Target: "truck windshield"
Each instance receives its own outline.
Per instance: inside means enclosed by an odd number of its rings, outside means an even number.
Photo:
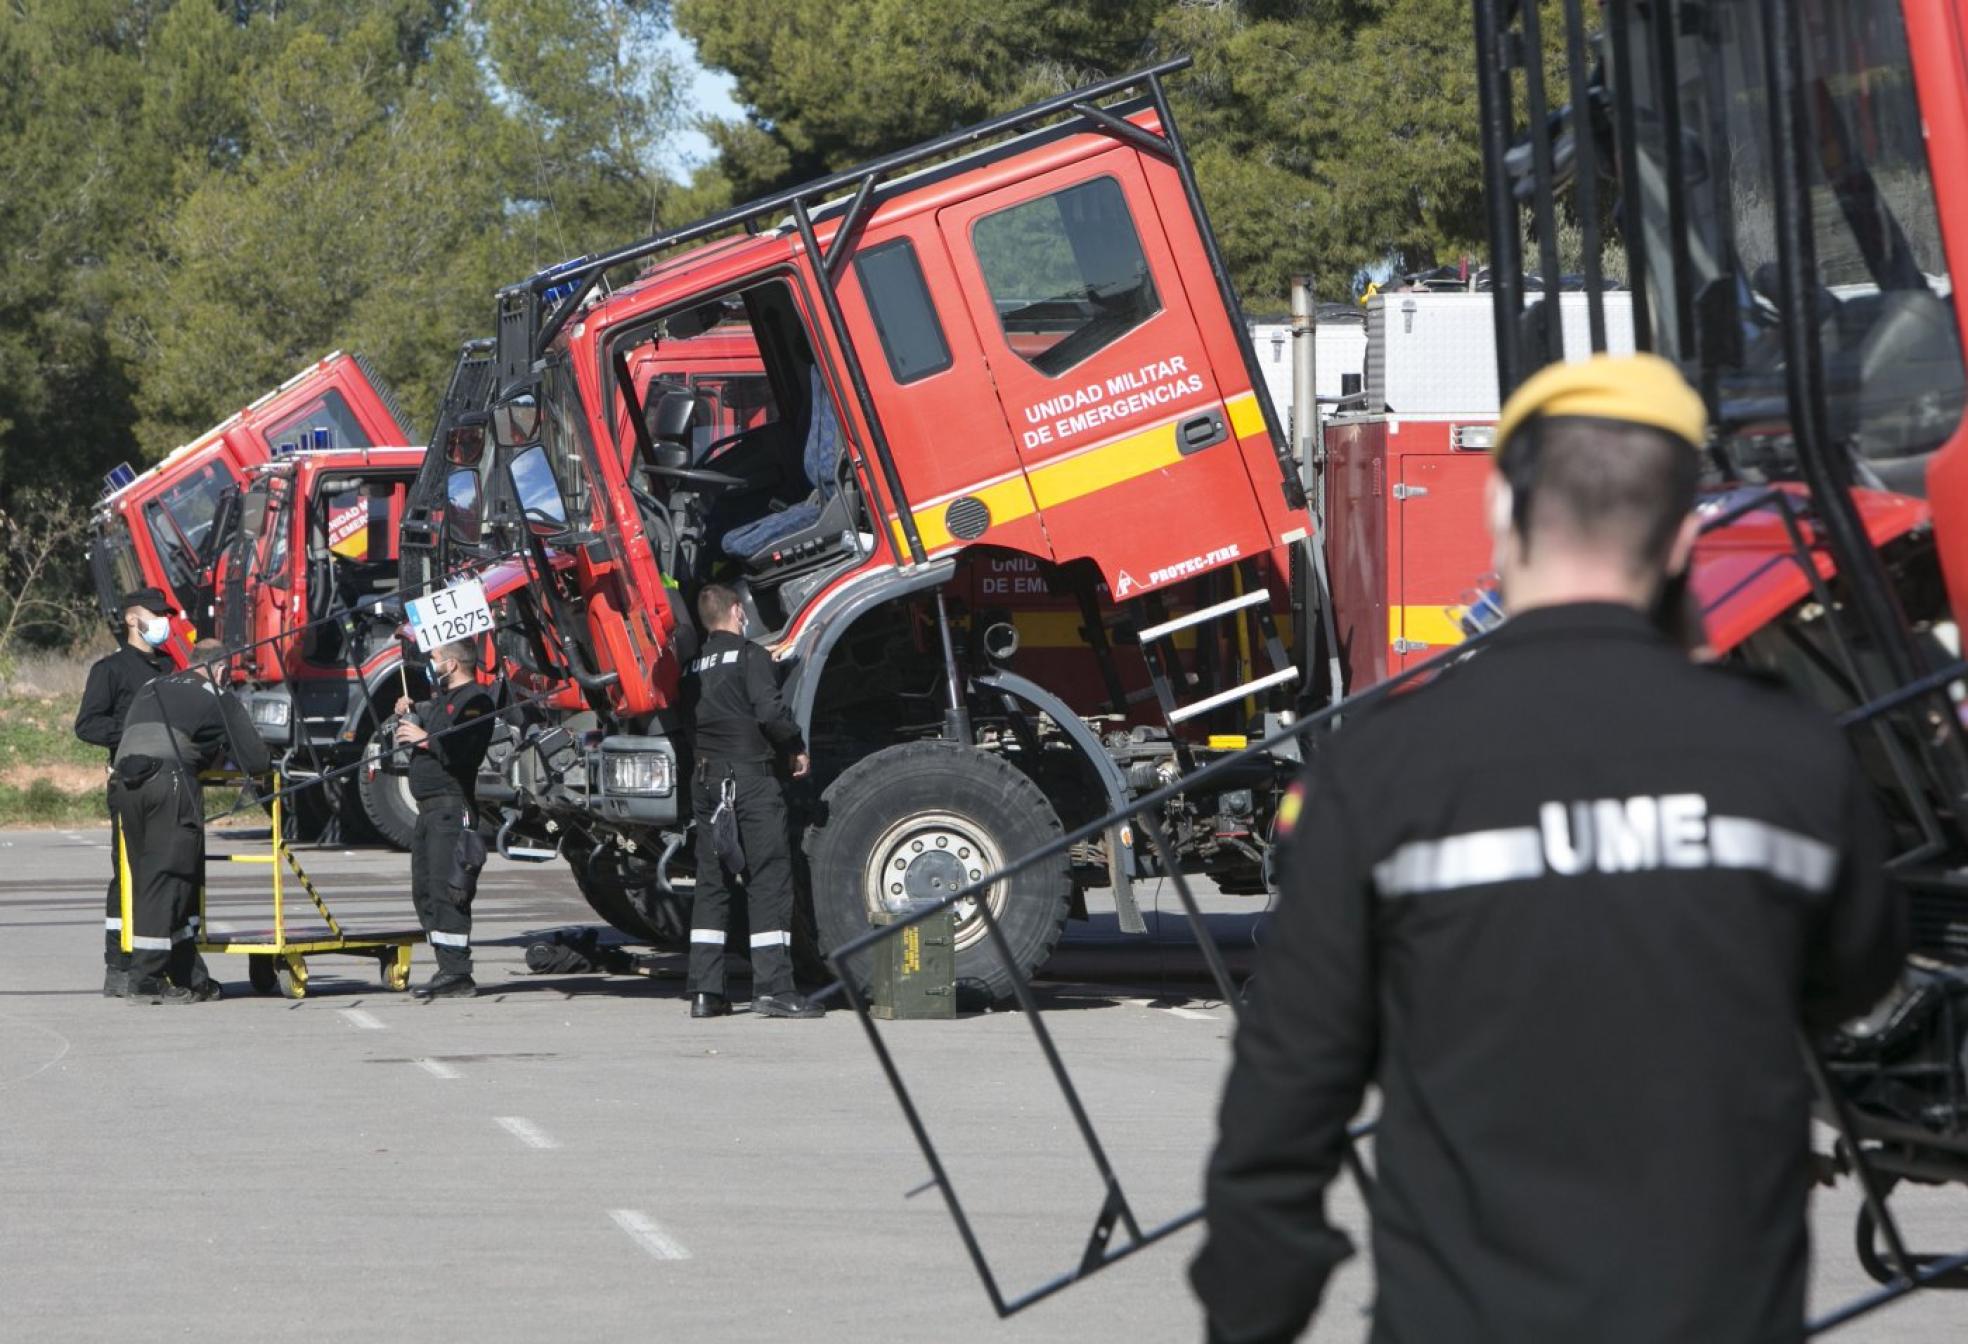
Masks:
[[[356,448],[373,446],[348,404],[338,391],[330,389],[310,405],[266,431],[269,450],[276,450],[290,444],[300,448]]]
[[[540,391],[543,464],[550,472],[556,488],[554,504],[565,502],[559,512],[561,519],[587,517],[589,510],[586,492],[589,468],[588,440],[575,379],[565,351],[556,351],[549,360]],[[515,478],[524,509],[538,504],[551,518],[555,511],[538,485],[520,481],[520,458],[515,457]],[[530,468],[527,475],[535,475],[537,468]]]
[[[171,585],[182,592],[195,584],[204,565],[212,557],[207,548],[218,540],[210,536],[222,495],[231,480],[214,465],[209,464],[169,486],[144,505],[144,517],[153,543],[165,567]]]
[[[110,513],[98,526],[94,552],[100,558],[96,581],[99,589],[107,587],[109,591],[99,591],[98,598],[105,612],[119,609],[121,596],[144,586],[145,582],[126,519],[122,514]]]
[[[1817,255],[1824,380],[1834,433],[1895,489],[1922,489],[1925,455],[1944,443],[1961,417],[1964,398],[1963,364],[1904,26],[1897,0],[1799,0],[1794,7],[1803,53],[1805,159],[1809,175],[1809,220]],[[1780,208],[1772,165],[1764,34],[1758,5],[1703,5],[1665,60],[1637,12],[1629,41],[1637,90],[1660,89],[1675,101],[1672,110],[1639,96],[1637,187],[1646,206],[1646,265],[1661,351],[1704,377],[1725,429],[1751,430],[1764,446],[1747,466],[1786,475],[1784,368],[1775,212]],[[1687,225],[1680,240],[1669,235],[1667,198],[1680,191]],[[1669,112],[1678,112],[1681,133],[1669,144]]]

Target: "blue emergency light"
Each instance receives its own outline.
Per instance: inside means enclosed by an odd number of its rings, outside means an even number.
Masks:
[[[331,446],[332,432],[328,427],[322,426],[312,428],[312,444],[313,450],[319,452],[328,450]]]
[[[275,445],[274,450],[275,456],[283,456],[292,454],[297,450],[297,444],[293,441],[283,441]]]
[[[578,277],[565,282],[551,286],[542,291],[542,303],[549,307],[575,292],[582,283]],[[585,254],[579,257],[558,263],[540,272],[542,279],[565,274],[585,267],[591,259],[591,254]]]
[[[138,472],[126,462],[119,464],[105,474],[104,496],[111,495],[133,483],[137,478]]]

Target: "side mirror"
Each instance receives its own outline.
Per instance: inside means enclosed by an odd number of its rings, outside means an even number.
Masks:
[[[457,467],[473,467],[481,460],[484,450],[487,416],[482,412],[472,412],[461,416],[448,435],[444,450],[446,461]]]
[[[536,446],[515,455],[508,464],[514,496],[519,503],[525,521],[534,535],[555,536],[567,530],[566,508],[544,449]]]
[[[264,533],[270,502],[265,491],[253,490],[246,495],[242,509],[240,528],[245,537],[256,540]]]
[[[478,475],[470,466],[461,466],[451,471],[447,479],[447,497],[445,520],[447,532],[453,541],[461,545],[476,546],[481,540],[480,496]]]
[[[537,440],[540,421],[540,412],[537,400],[532,393],[520,393],[500,403],[492,412],[493,437],[500,448],[513,451]]]

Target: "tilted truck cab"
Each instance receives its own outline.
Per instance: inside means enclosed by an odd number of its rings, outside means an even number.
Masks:
[[[115,626],[119,596],[141,586],[157,586],[172,597],[200,638],[213,634],[214,567],[230,540],[229,520],[239,481],[249,468],[270,459],[280,447],[357,448],[410,441],[410,431],[390,389],[362,356],[334,352],[142,472],[123,464],[107,475],[103,497],[94,513],[89,557],[92,582],[104,617]]]
[[[674,896],[664,868],[681,838],[673,823],[642,824],[608,786],[673,753],[679,674],[695,635],[688,603],[713,578],[736,586],[815,743],[824,789],[808,839],[822,940],[862,926],[876,906],[926,892],[950,877],[923,853],[1009,854],[1142,788],[1165,782],[1263,717],[1289,709],[1303,684],[1271,613],[1313,528],[1168,110],[1160,78],[1178,63],[1115,79],[614,253],[558,267],[500,293],[494,428],[515,481],[551,476],[565,525],[535,514],[536,529],[573,564],[540,594],[577,675],[591,685],[599,736],[583,767],[601,790],[582,826],[588,855],[611,852],[655,889]],[[1009,668],[1017,645],[966,605],[984,568],[1027,573],[1076,604],[1088,667],[1072,696]],[[1119,827],[1106,844],[994,890],[1023,964],[1044,959],[1065,917],[1073,885],[1114,884],[1124,923],[1139,926],[1128,884],[1154,866]],[[1282,762],[1183,807],[1184,851],[1235,889],[1262,890],[1263,848]],[[765,382],[742,427],[710,426],[717,410],[686,388],[637,383],[639,366],[740,335],[755,344]],[[977,919],[959,927],[962,973],[1002,987]],[[600,275],[630,262],[650,263],[632,282],[596,298]]]

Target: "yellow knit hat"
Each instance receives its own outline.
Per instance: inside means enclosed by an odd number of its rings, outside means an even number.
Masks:
[[[1550,364],[1524,382],[1503,405],[1495,433],[1495,445],[1499,450],[1525,421],[1534,416],[1596,418],[1648,426],[1671,433],[1698,447],[1706,437],[1707,411],[1704,402],[1671,362],[1650,353],[1626,355],[1597,354],[1584,361]]]

